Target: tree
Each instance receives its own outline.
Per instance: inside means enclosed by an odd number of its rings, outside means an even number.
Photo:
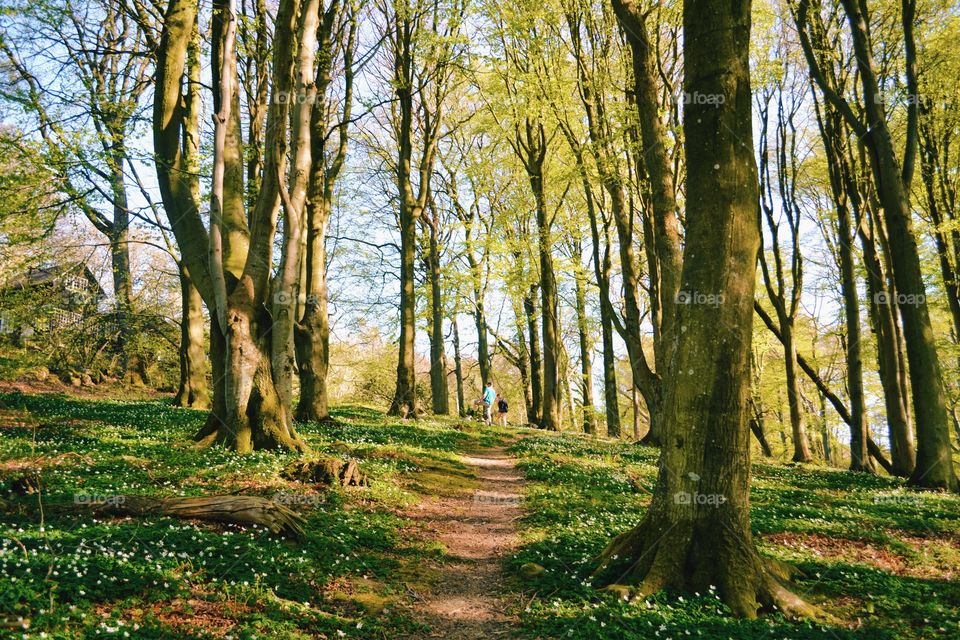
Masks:
[[[425,0],[397,0],[391,8],[382,8],[389,22],[386,38],[392,59],[392,81],[396,96],[396,106],[391,115],[398,155],[395,166],[398,195],[398,223],[400,234],[400,328],[396,391],[389,410],[390,415],[413,417],[417,416],[414,353],[416,325],[415,266],[417,224],[430,199],[431,182],[444,115],[444,104],[452,88],[456,70],[453,62],[460,51],[457,40],[464,8],[456,3],[449,6]],[[420,147],[416,166],[413,157],[415,123],[418,127]],[[425,38],[427,19],[433,32],[441,37],[434,39]]]
[[[642,596],[666,587],[703,591],[715,586],[719,596],[737,616],[755,617],[759,610],[776,607],[788,615],[811,614],[812,608],[788,590],[783,581],[785,571],[761,557],[751,537],[749,507],[750,451],[750,364],[756,261],[761,242],[756,209],[758,200],[757,171],[753,154],[749,55],[751,4],[749,0],[721,3],[710,0],[684,0],[684,90],[691,94],[725,97],[721,104],[689,103],[684,112],[686,166],[688,171],[686,244],[683,258],[682,289],[723,295],[723,303],[678,305],[675,321],[682,329],[664,386],[663,445],[657,484],[646,516],[638,526],[616,538],[603,553],[599,571],[604,582],[627,581],[637,585]],[[708,549],[701,541],[712,541]]]
[[[267,109],[263,179],[253,205],[247,212],[243,190],[241,140],[237,123],[236,18],[234,2],[217,3],[214,13],[214,140],[209,233],[204,228],[182,151],[183,138],[191,134],[184,122],[183,78],[190,39],[197,23],[197,8],[182,0],[170,0],[158,49],[153,122],[158,180],[163,201],[183,259],[212,315],[211,357],[216,385],[213,412],[196,439],[206,444],[221,444],[242,453],[256,449],[285,448],[303,451],[307,448],[292,426],[290,406],[282,401],[274,380],[272,362],[271,270],[277,218],[282,202],[286,219],[285,242],[299,242],[295,227],[303,213],[310,162],[310,120],[315,96],[314,63],[319,16],[319,1],[282,0],[276,16],[270,84],[271,101]],[[290,129],[289,175],[286,148],[288,125]]]
[[[145,363],[132,348],[133,278],[130,257],[131,221],[140,214],[130,206],[130,173],[133,169],[129,144],[141,108],[140,99],[147,88],[151,58],[146,35],[118,4],[92,0],[80,3],[21,5],[7,14],[16,20],[5,33],[27,35],[16,42],[0,37],[0,49],[16,83],[3,97],[20,105],[33,117],[46,151],[47,162],[57,173],[61,188],[97,231],[105,237],[110,252],[113,290],[118,327],[116,348],[121,360],[121,372],[135,382],[145,383]],[[43,62],[54,62],[54,69],[43,69]],[[50,50],[58,50],[62,55],[50,55]]]
[[[760,168],[760,211],[771,236],[774,267],[772,275],[765,251],[761,250],[759,257],[764,281],[769,299],[777,314],[783,343],[787,393],[794,450],[792,461],[797,462],[812,462],[801,400],[801,394],[796,361],[795,326],[803,285],[803,261],[800,237],[801,212],[798,204],[797,191],[798,185],[797,130],[795,119],[802,103],[793,91],[788,99],[784,94],[791,89],[781,80],[775,86],[763,89],[757,99],[760,123]],[[776,185],[780,211],[787,224],[790,244],[789,265],[789,291],[780,246],[781,221],[774,212],[774,185]],[[774,137],[775,158],[771,159],[769,137],[771,101],[776,94],[776,115]]]
[[[352,113],[354,70],[354,57],[357,44],[358,19],[356,6],[342,7],[340,0],[333,0],[324,11],[320,27],[318,60],[316,76],[318,103],[312,114],[311,129],[312,158],[306,207],[306,231],[302,286],[304,310],[294,326],[294,340],[300,383],[300,396],[295,415],[299,421],[321,421],[329,417],[326,377],[329,367],[329,347],[330,327],[328,311],[326,232],[335,198],[335,187],[344,165],[348,147],[348,132]],[[343,93],[339,101],[330,93],[338,51],[342,57]],[[336,143],[330,140],[336,132]]]
[[[897,297],[885,303],[895,302],[902,318],[917,436],[917,459],[910,483],[927,487],[954,489],[959,485],[953,469],[944,392],[941,381],[941,370],[926,298],[916,238],[914,234],[909,195],[917,144],[917,99],[908,107],[908,123],[902,161],[895,150],[878,81],[868,23],[866,0],[842,0],[860,78],[864,122],[852,109],[847,101],[833,90],[825,80],[814,54],[808,31],[811,0],[799,0],[794,13],[802,45],[811,73],[827,100],[841,113],[847,123],[868,149],[876,194],[883,211]],[[901,15],[904,34],[905,58],[905,74],[908,85],[916,96],[916,56],[913,28],[916,6],[915,0],[903,0]]]
[[[613,7],[631,49],[633,78],[633,98],[636,105],[640,134],[633,147],[638,172],[643,171],[649,176],[651,216],[646,218],[645,231],[650,266],[650,300],[654,331],[655,372],[647,363],[643,353],[638,312],[630,298],[632,287],[626,296],[627,314],[623,335],[629,346],[633,343],[630,356],[635,379],[646,401],[650,415],[650,428],[644,440],[652,444],[660,444],[661,405],[663,373],[671,357],[669,346],[677,339],[674,322],[674,306],[678,299],[686,300],[696,292],[680,291],[681,249],[674,180],[665,132],[660,117],[659,97],[657,87],[656,54],[648,38],[644,15],[633,0],[614,0]],[[625,286],[630,283],[628,267],[633,262],[627,252],[631,245],[629,230],[632,226],[617,203],[618,197],[611,191],[620,240]]]

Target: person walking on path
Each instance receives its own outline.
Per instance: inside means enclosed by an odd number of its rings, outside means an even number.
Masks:
[[[483,395],[484,413],[484,423],[488,425],[492,425],[492,408],[497,396],[497,394],[493,387],[492,382],[487,382]]]
[[[508,409],[509,411],[508,403],[504,396],[498,394],[497,399],[497,407],[498,411],[497,420],[497,425],[504,427],[508,427]]]

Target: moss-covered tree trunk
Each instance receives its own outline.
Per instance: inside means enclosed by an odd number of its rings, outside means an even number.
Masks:
[[[757,177],[752,134],[749,52],[751,0],[684,0],[684,89],[691,94],[725,96],[721,105],[687,104],[684,116],[687,173],[687,232],[681,283],[684,290],[723,295],[721,305],[677,305],[676,323],[682,333],[665,379],[663,403],[663,442],[658,480],[650,508],[640,525],[616,538],[604,552],[599,570],[604,581],[636,584],[641,595],[669,587],[704,592],[712,587],[737,616],[754,617],[760,608],[778,608],[788,614],[809,613],[811,608],[789,591],[754,545],[750,527],[749,486],[751,468],[749,419],[752,316],[757,255],[760,248]]]
[[[306,183],[306,169],[309,164],[309,123],[312,100],[301,100],[291,115],[287,101],[274,99],[268,110],[264,179],[249,221],[249,246],[239,280],[228,289],[224,221],[230,214],[226,203],[243,201],[243,191],[228,178],[228,166],[242,175],[241,154],[233,147],[240,142],[231,135],[232,110],[237,87],[235,54],[235,17],[231,3],[222,17],[224,23],[219,76],[215,85],[220,97],[215,122],[213,179],[211,189],[210,265],[218,322],[224,337],[224,374],[223,413],[213,431],[203,435],[201,442],[222,445],[242,453],[258,449],[308,449],[293,428],[289,402],[278,391],[272,364],[273,319],[270,302],[270,278],[276,221],[282,199],[288,217],[299,219]],[[273,43],[273,94],[286,95],[294,90],[307,97],[312,83],[318,0],[308,0],[301,9],[295,0],[284,0],[279,6]],[[288,121],[292,123],[290,187],[281,183],[287,173],[283,139]]]

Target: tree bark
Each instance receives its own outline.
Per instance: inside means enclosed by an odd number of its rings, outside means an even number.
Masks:
[[[329,419],[329,404],[327,384],[330,330],[328,311],[327,261],[325,237],[334,199],[334,187],[339,177],[347,154],[349,122],[351,118],[354,73],[353,64],[357,26],[356,13],[350,13],[346,39],[342,46],[344,73],[344,97],[340,122],[335,127],[338,138],[335,148],[329,150],[328,89],[333,77],[332,64],[337,46],[334,35],[341,13],[341,1],[335,0],[325,8],[320,25],[318,61],[316,75],[316,89],[318,104],[311,116],[311,165],[306,206],[306,237],[304,263],[305,280],[303,284],[305,307],[302,319],[294,326],[294,338],[300,378],[300,396],[295,415],[299,421],[321,421]]]
[[[594,403],[592,364],[592,345],[590,337],[586,307],[586,275],[578,263],[575,267],[575,297],[580,351],[580,381],[581,403],[583,414],[583,432],[589,434],[596,434],[596,423]],[[579,263],[580,259],[579,252],[575,252],[574,258]]]
[[[452,319],[452,329],[454,353],[457,406],[458,406],[458,414],[461,418],[466,416],[466,405],[464,387],[464,381],[458,324],[456,314]]]
[[[542,363],[540,345],[539,327],[536,300],[537,285],[531,285],[523,299],[523,305],[528,333],[528,344],[530,367],[531,402],[528,414],[528,420],[529,424],[540,426],[542,421],[543,400]]]
[[[735,615],[753,618],[760,609],[777,609],[787,616],[812,614],[814,610],[784,586],[785,571],[774,571],[773,563],[761,557],[751,537],[749,506],[750,454],[749,400],[752,311],[760,233],[757,215],[757,172],[753,155],[749,58],[750,0],[718,3],[713,0],[684,0],[685,91],[726,97],[720,106],[688,104],[684,122],[687,171],[687,231],[682,274],[682,290],[722,292],[723,305],[678,305],[677,323],[685,329],[677,344],[664,387],[664,436],[658,480],[650,507],[640,525],[616,538],[603,553],[598,571],[605,582],[618,578],[638,585],[636,595],[643,596],[667,587],[704,592],[713,587]]]
[[[203,301],[182,262],[179,266],[182,306],[181,316],[180,365],[180,380],[174,404],[178,406],[199,409],[210,409],[211,405],[210,390],[207,378],[208,371],[204,332]]]
[[[436,415],[449,415],[449,392],[447,384],[447,363],[444,345],[443,319],[444,313],[441,280],[439,237],[439,217],[431,199],[431,217],[427,220],[428,240],[426,265],[427,279],[430,289],[429,302],[430,312],[430,327],[428,332],[430,344],[430,370],[432,411]]]
[[[677,338],[675,330],[675,307],[680,288],[681,261],[680,232],[672,167],[667,146],[667,138],[660,118],[659,93],[656,78],[656,56],[648,37],[644,14],[633,0],[614,0],[613,7],[631,48],[633,71],[633,96],[637,111],[641,142],[635,150],[638,171],[645,170],[649,177],[650,187],[654,257],[657,276],[651,286],[654,334],[654,355],[656,372],[651,371],[644,358],[639,323],[639,308],[633,298],[639,281],[636,275],[627,273],[633,268],[631,226],[621,212],[616,219],[621,248],[621,262],[631,268],[624,271],[625,303],[627,313],[625,329],[630,338],[628,346],[635,381],[639,382],[650,416],[650,428],[643,441],[658,446],[661,442],[661,415],[662,380],[671,357],[670,348]],[[611,192],[614,214],[625,207],[619,196]]]

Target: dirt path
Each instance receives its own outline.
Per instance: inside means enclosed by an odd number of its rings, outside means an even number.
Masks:
[[[429,498],[412,508],[407,515],[425,528],[426,535],[442,543],[452,561],[437,564],[430,569],[436,574],[429,593],[414,594],[413,614],[432,628],[430,634],[416,637],[472,640],[513,637],[515,618],[507,614],[516,604],[505,597],[503,560],[517,547],[515,520],[521,516],[522,476],[515,468],[515,460],[508,455],[502,446],[461,455],[461,460],[477,474],[481,484],[473,494]]]

